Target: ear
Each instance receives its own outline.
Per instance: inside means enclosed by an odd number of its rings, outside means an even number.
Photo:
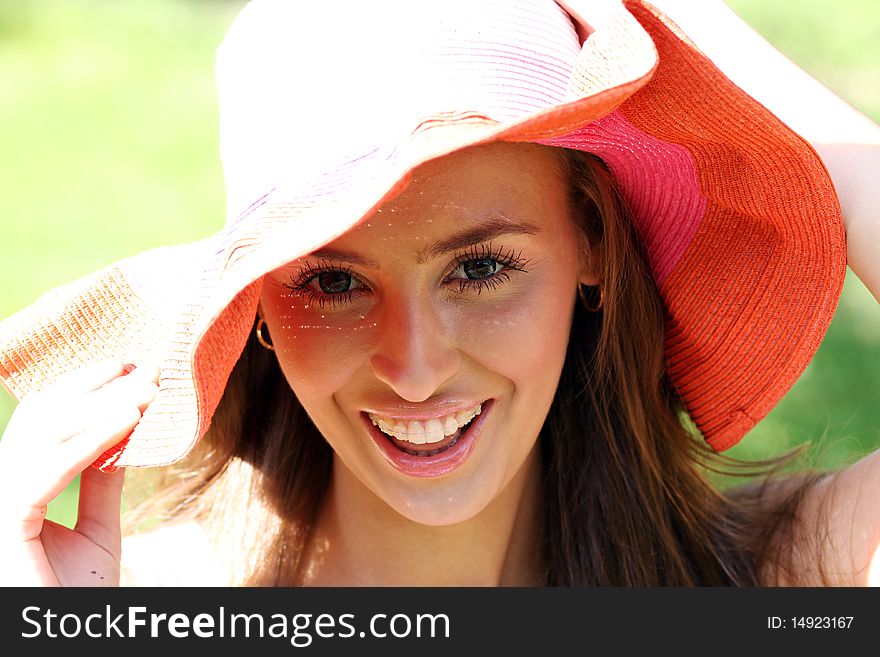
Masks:
[[[599,249],[587,245],[580,252],[578,271],[578,281],[579,285],[596,286],[601,282],[601,255]]]

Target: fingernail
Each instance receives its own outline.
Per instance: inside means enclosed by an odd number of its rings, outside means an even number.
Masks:
[[[136,378],[153,381],[156,381],[160,375],[160,368],[151,362],[142,362],[138,365],[128,363],[123,366],[123,376],[130,374]]]

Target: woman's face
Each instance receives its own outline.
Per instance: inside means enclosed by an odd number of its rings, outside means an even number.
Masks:
[[[556,390],[565,355],[578,281],[594,285],[595,278],[580,253],[582,243],[569,212],[567,181],[550,149],[521,143],[478,146],[421,166],[406,189],[354,228],[315,253],[281,267],[266,277],[261,307],[282,370],[303,407],[335,451],[336,476],[352,475],[397,512],[416,522],[435,526],[470,519],[497,497],[529,458],[537,458],[537,438]]]

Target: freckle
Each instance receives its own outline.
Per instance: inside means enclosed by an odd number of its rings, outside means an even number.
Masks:
[[[89,572],[92,574],[97,574],[97,571],[93,570]]]

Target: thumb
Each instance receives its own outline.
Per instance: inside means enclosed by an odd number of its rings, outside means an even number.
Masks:
[[[121,552],[121,533],[120,522],[121,500],[124,478],[124,469],[108,473],[103,472],[94,467],[87,467],[80,475],[80,493],[78,515],[75,531],[116,556]]]

